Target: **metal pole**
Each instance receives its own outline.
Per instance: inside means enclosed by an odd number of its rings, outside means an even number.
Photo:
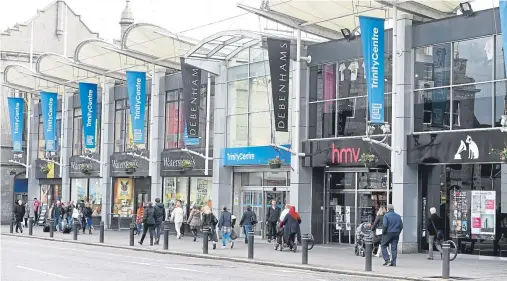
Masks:
[[[78,236],[78,231],[79,233],[78,229],[79,223],[77,220],[75,220],[71,223],[73,223],[73,240],[77,240]]]
[[[207,176],[209,172],[209,159],[208,161],[209,153],[209,144],[210,136],[209,138],[210,126],[210,110],[211,90],[211,75],[212,74],[208,73],[207,82],[207,87],[206,108],[206,127],[205,148],[205,154],[206,158],[204,159],[205,161],[205,167],[204,174]]]
[[[372,271],[372,259],[373,243],[372,239],[369,237],[368,236],[365,240],[365,271],[370,272],[368,271]]]
[[[304,234],[302,238],[302,264],[308,264],[308,244],[309,238],[308,234]]]
[[[105,225],[104,221],[102,221],[100,222],[99,235],[99,241],[100,243],[104,243],[104,237]]]
[[[54,236],[55,221],[54,219],[50,219],[50,229],[49,234],[50,232],[50,237],[53,238]]]
[[[203,231],[203,244],[202,248],[203,250],[203,254],[208,254],[208,238],[209,232],[208,228],[204,228]]]
[[[130,226],[129,237],[130,235],[129,244],[130,246],[134,246],[134,230],[136,229],[136,225],[135,223],[131,223]]]
[[[9,232],[12,233],[14,232],[14,228],[15,218],[13,215],[10,222],[10,228]]]
[[[34,219],[30,217],[28,221],[29,225],[29,235],[33,235],[33,227]]]
[[[248,234],[248,259],[253,259],[254,257],[254,234],[253,230],[249,230]]]
[[[169,224],[166,220],[166,222],[164,222],[164,243],[163,248],[164,250],[168,250],[169,242]]]
[[[442,246],[443,251],[442,264],[442,279],[449,279],[450,277],[450,244],[448,243],[444,243]]]
[[[32,143],[30,133],[31,135],[32,118],[32,114],[31,109],[32,111],[32,104],[31,106],[32,100],[32,95],[31,93],[27,93],[27,119],[28,123],[27,130],[26,151],[27,149],[26,156],[26,175],[27,179],[30,179],[29,173],[31,169],[30,162],[31,152],[30,154],[31,149],[31,145],[30,144]]]

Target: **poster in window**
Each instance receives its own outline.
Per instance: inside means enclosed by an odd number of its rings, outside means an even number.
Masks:
[[[349,231],[351,230],[351,217],[350,215],[351,207],[349,206],[344,207],[346,208],[345,219],[346,226],[346,230]]]
[[[133,206],[133,183],[132,179],[128,178],[117,178],[115,183],[114,194],[114,213],[123,216],[129,216],[132,214]]]
[[[472,191],[471,216],[472,223],[471,230],[473,236],[481,235],[482,237],[487,236],[494,236],[495,232],[496,223],[495,219],[496,193],[495,191]]]
[[[456,189],[454,189],[451,195],[452,195],[451,202],[452,202],[451,209],[451,223],[452,221],[451,236],[454,238],[469,238],[469,230],[468,223],[469,219],[467,197],[467,192],[460,191]]]

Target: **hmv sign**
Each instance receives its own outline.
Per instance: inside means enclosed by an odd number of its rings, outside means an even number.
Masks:
[[[361,152],[361,148],[359,147],[340,147],[336,146],[333,142],[331,152],[331,164],[352,163],[358,163]]]

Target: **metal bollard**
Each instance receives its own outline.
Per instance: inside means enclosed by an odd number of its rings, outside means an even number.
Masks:
[[[130,226],[129,237],[130,235],[129,244],[130,246],[134,246],[134,230],[136,229],[136,225],[135,223],[131,223]]]
[[[29,224],[29,235],[33,235],[33,222],[34,224],[33,218],[29,218],[28,222]]]
[[[100,243],[104,243],[104,236],[105,226],[104,221],[102,221],[100,222],[99,235],[99,241]]]
[[[9,233],[13,233],[14,231],[15,218],[13,217],[10,222],[10,228]]]
[[[365,240],[365,271],[370,272],[368,271],[372,271],[372,259],[373,243],[372,239],[369,237],[368,236]]]
[[[444,243],[442,246],[443,251],[442,262],[442,279],[449,279],[450,277],[450,244],[448,243]]]
[[[54,236],[55,220],[53,219],[51,219],[49,220],[50,224],[50,229],[49,233],[51,238],[55,237]]]
[[[253,230],[250,230],[248,233],[248,259],[253,259],[254,257],[254,234]]]
[[[73,223],[73,240],[77,240],[78,239],[78,235],[79,229],[78,231],[79,222],[76,220],[74,220]]]
[[[164,243],[163,248],[164,250],[168,250],[169,242],[169,226],[168,222],[164,222]]]
[[[203,229],[203,244],[202,248],[203,250],[203,254],[208,254],[208,242],[209,230],[210,229],[207,228]]]
[[[308,234],[304,234],[302,237],[302,264],[308,264],[308,246],[309,236]]]

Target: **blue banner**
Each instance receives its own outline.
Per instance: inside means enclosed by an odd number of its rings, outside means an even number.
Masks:
[[[84,144],[86,149],[96,149],[96,143],[97,111],[97,84],[87,83],[82,83],[82,81],[79,85],[79,90],[81,106],[82,118],[82,124],[84,140]]]
[[[45,143],[45,150],[51,152],[55,152],[56,150],[57,133],[56,130],[57,108],[57,93],[44,92],[40,92],[41,105],[43,122],[43,128]]]
[[[268,165],[268,161],[277,157],[278,156],[284,165],[289,165],[291,162],[291,156],[290,152],[272,147],[273,146],[251,146],[249,147],[227,148],[223,149],[223,165],[226,166],[253,165]],[[282,146],[290,149],[291,145],[282,145]]]
[[[384,124],[384,41],[384,19],[361,16],[359,17],[365,69],[366,76],[368,99],[368,104],[369,120],[371,124]]]
[[[8,103],[11,131],[13,147],[13,152],[22,152],[22,142],[24,126],[24,99],[17,97],[8,97]]]
[[[184,134],[183,138],[185,146],[196,146],[200,144],[200,137],[196,137],[190,138],[188,135],[186,123],[185,124],[184,130]]]
[[[144,131],[145,124],[146,86],[146,73],[144,72],[127,71],[127,90],[129,99],[130,111],[131,122],[131,126],[133,137],[133,144],[145,144],[145,129]]]
[[[507,57],[506,53],[507,47],[507,0],[500,0],[499,4],[500,22],[502,34],[502,45],[504,52],[504,70],[507,74]]]

